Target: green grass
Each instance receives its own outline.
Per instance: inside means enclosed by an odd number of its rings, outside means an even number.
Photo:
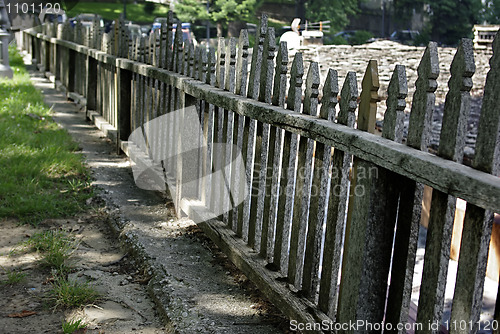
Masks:
[[[57,276],[52,287],[48,292],[46,298],[49,304],[55,309],[74,308],[86,305],[94,302],[99,299],[100,295],[88,282],[84,283],[69,280],[65,277]]]
[[[75,320],[67,321],[62,323],[62,329],[64,334],[71,334],[80,329],[85,329],[87,326],[83,321],[82,319],[77,319],[79,320]]]
[[[3,269],[6,271],[7,279],[3,281],[0,282],[1,283],[7,285],[12,285],[20,282],[24,280],[26,276],[26,274],[18,270],[13,270]]]
[[[68,261],[75,249],[77,248],[78,244],[73,237],[61,231],[43,231],[45,232],[36,233],[27,240],[24,244],[34,250],[41,252],[42,254],[41,264],[52,269],[55,269],[60,274],[64,274],[70,271],[71,267]]]
[[[68,133],[51,120],[49,108],[43,103],[43,97],[30,82],[29,76],[17,51],[12,46],[9,50],[11,68],[14,72],[14,79],[0,79],[0,218],[15,218],[24,223],[28,222],[35,225],[44,219],[72,216],[83,210],[86,200],[93,195],[87,170],[83,164],[81,155],[74,153],[79,149],[77,144],[72,141]]]
[[[119,18],[123,10],[123,3],[121,2],[114,3],[100,2],[80,2],[67,12],[68,17],[73,17],[81,13],[92,13],[101,15],[103,19],[112,20]],[[126,9],[127,19],[142,23],[152,23],[155,17],[165,17],[170,7],[156,3],[155,9],[152,14],[145,14],[144,7],[145,3],[140,3],[136,4],[128,3]]]

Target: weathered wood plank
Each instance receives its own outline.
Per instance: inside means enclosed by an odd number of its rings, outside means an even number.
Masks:
[[[472,328],[460,329],[462,328],[452,328],[450,333],[477,333],[480,316],[486,267],[493,220],[493,213],[468,203],[464,219],[457,276],[451,316],[451,322],[464,320],[473,324]],[[497,32],[493,44],[493,55],[490,60],[490,68],[486,80],[476,142],[476,153],[472,163],[474,168],[497,175],[499,171],[499,158],[495,151],[499,149],[500,135],[500,106],[497,101],[497,94],[500,83],[500,38]]]
[[[254,172],[254,178],[252,186],[252,194],[253,198],[251,204],[250,217],[250,221],[254,223],[254,228],[249,230],[249,245],[253,248],[260,253],[262,236],[264,228],[264,236],[267,240],[267,226],[263,226],[264,202],[266,194],[266,184],[268,153],[270,128],[269,124],[264,124],[257,121],[255,149]],[[260,80],[259,96],[259,100],[267,103],[271,103],[271,97],[273,74],[275,44],[276,46],[274,28],[268,28],[264,43]],[[264,248],[268,247],[266,242]]]
[[[291,231],[288,272],[288,277],[289,283],[294,285],[298,290],[302,290],[302,279],[306,238],[311,190],[312,163],[314,151],[314,142],[308,138],[300,136],[298,146],[297,169]],[[318,63],[314,62],[310,64],[307,76],[304,103],[302,113],[309,115],[316,116],[318,101],[317,101],[319,82],[319,68]]]
[[[344,252],[342,263],[342,279],[340,284],[338,310],[338,321],[342,323],[361,319],[369,323],[381,323],[383,319],[391,252],[392,241],[390,224],[384,221],[385,200],[379,201],[385,193],[379,191],[378,186],[379,169],[373,163],[354,157],[347,218],[345,233]],[[362,89],[358,118],[358,129],[369,132],[375,132],[374,121],[377,109],[379,83],[378,76],[378,69],[376,61],[370,59],[362,83]],[[359,328],[353,332],[374,332],[365,328]]]
[[[331,147],[325,145],[321,143],[316,142],[316,147],[314,153],[314,170],[307,172],[312,174],[312,184],[309,193],[311,194],[308,203],[309,209],[307,215],[304,211],[305,218],[302,224],[308,224],[307,231],[304,254],[304,263],[302,285],[302,290],[306,296],[316,303],[320,279],[319,272],[321,252],[321,247],[323,236],[323,226],[325,222],[327,210],[327,200],[329,173],[329,168],[331,157]],[[304,113],[313,115],[317,114],[319,88],[319,67],[317,63],[312,63],[310,67],[306,84],[306,90],[304,104]],[[325,105],[321,109],[319,117],[322,119],[329,119],[334,112],[335,104],[332,104],[332,95],[337,95],[338,91],[337,82],[334,83],[332,93],[332,74],[330,70],[324,87],[323,94],[325,101]],[[313,152],[314,142],[307,138],[309,147]],[[312,169],[312,157],[310,158],[311,165],[307,165],[306,169]],[[306,178],[306,182],[310,180]]]
[[[226,110],[224,127],[226,132],[225,139],[225,153],[223,170],[223,174],[225,185],[225,191],[223,200],[223,221],[230,229],[232,226],[232,214],[231,210],[234,205],[234,202],[232,196],[234,193],[234,186],[231,182],[231,176],[233,165],[232,161],[235,153],[233,146],[234,116],[234,111]],[[226,50],[225,90],[235,93],[236,85],[236,39],[232,37],[229,40]]]
[[[221,214],[225,195],[226,185],[222,172],[225,153],[223,146],[225,133],[224,134],[225,114],[224,109],[216,106],[214,106],[214,135],[213,158],[213,170],[215,173],[212,178],[212,203],[211,208],[217,216]],[[218,40],[216,68],[216,81],[215,85],[219,88],[224,89],[226,52],[225,39],[221,37]]]
[[[407,178],[401,177],[399,179],[401,192],[400,193],[398,218],[394,246],[394,251],[387,307],[387,322],[394,326],[398,323],[408,323],[410,302],[415,261],[422,207],[423,185]],[[407,144],[417,149],[427,150],[428,133],[430,129],[431,116],[434,108],[435,97],[434,92],[437,88],[436,79],[439,73],[439,68],[436,43],[430,43],[426,49],[418,68],[419,77],[416,82],[416,89],[413,98],[410,120],[413,136],[408,138]],[[391,139],[392,131],[386,131],[384,135]],[[398,332],[394,329],[392,333]],[[398,116],[396,112],[396,121]]]
[[[246,174],[246,186],[250,195],[245,198],[242,210],[239,217],[242,221],[242,237],[245,242],[249,242],[249,233],[251,221],[250,216],[252,196],[252,184],[254,169],[253,169],[255,153],[256,128],[257,126],[255,119],[247,118],[244,120],[249,123],[244,125],[243,140],[243,158],[245,162]],[[258,100],[261,67],[265,37],[267,30],[267,16],[263,15],[260,20],[256,30],[256,35],[254,47],[252,55],[251,68],[249,75],[247,97],[254,100]]]
[[[349,171],[352,159],[351,155],[335,147],[333,154],[331,168],[332,173],[330,183],[330,191],[328,203],[328,209],[325,230],[325,247],[323,257],[318,305],[320,309],[334,319],[337,311],[337,285],[341,260],[341,254],[344,237],[345,216],[347,207],[349,184]],[[348,72],[341,91],[340,108],[338,119],[338,123],[350,127],[354,127],[356,118],[355,113],[357,105],[358,90],[356,76],[356,72]],[[335,86],[337,83],[337,73],[333,72],[331,80],[330,89],[335,96]],[[334,113],[332,113],[330,122],[334,121]],[[334,103],[332,96],[330,100],[330,105]],[[327,110],[322,110],[323,118]]]
[[[234,163],[233,170],[231,176],[231,183],[235,192],[234,197],[233,197],[235,205],[233,209],[232,228],[238,236],[242,236],[242,220],[239,219],[239,213],[243,208],[243,203],[245,191],[246,181],[237,176],[239,172],[245,167],[241,164],[241,160],[236,160]],[[246,96],[248,64],[248,51],[249,43],[247,30],[245,29],[240,32],[238,43],[238,52],[236,66],[236,82],[235,93],[239,95]],[[244,128],[245,122],[245,117],[236,113],[235,112],[234,128],[234,132],[233,136],[235,140],[235,150],[243,155],[244,154],[243,145]]]
[[[261,254],[269,263],[273,262],[275,247],[281,247],[281,241],[277,246],[275,240],[282,240],[282,236],[283,228],[279,228],[279,233],[276,228],[277,223],[281,226],[284,224],[276,221],[278,199],[279,182],[281,166],[281,148],[283,140],[283,130],[277,127],[271,126],[270,131],[269,144],[269,155],[266,174],[266,195],[264,204],[263,231],[261,242]],[[288,69],[288,52],[286,42],[281,42],[279,46],[276,58],[276,62],[272,100],[272,104],[284,107],[286,94],[286,77]],[[265,227],[267,225],[267,232]]]
[[[282,240],[275,240],[282,245],[275,247],[274,258],[274,266],[278,268],[283,274],[288,275],[289,250],[291,225],[293,210],[294,191],[295,185],[296,163],[298,144],[298,135],[285,131],[283,140],[282,167],[280,182],[277,217],[277,221],[282,222],[284,224],[276,227],[280,229],[276,234],[282,236]],[[293,112],[298,114],[301,110],[302,90],[302,86],[304,71],[302,53],[296,53],[291,67],[290,80],[290,86],[288,91],[287,108]]]
[[[456,203],[456,198],[438,190],[433,191],[427,238],[422,280],[417,317],[417,322],[423,323],[441,321],[450,252],[451,236]],[[450,71],[451,77],[448,83],[449,89],[445,102],[442,129],[438,151],[438,155],[450,160],[461,162],[463,155],[463,147],[465,143],[466,125],[470,109],[470,91],[472,87],[472,82],[471,78],[475,70],[472,41],[468,39],[462,39],[452,62]],[[424,328],[421,333],[438,333],[428,328]]]

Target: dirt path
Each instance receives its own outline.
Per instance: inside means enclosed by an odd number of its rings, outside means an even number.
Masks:
[[[62,333],[61,325],[63,320],[82,319],[88,326],[87,333],[163,333],[165,329],[156,314],[154,305],[146,292],[147,274],[135,269],[137,265],[122,251],[109,231],[107,222],[108,216],[102,209],[92,214],[82,215],[74,219],[46,220],[36,228],[28,225],[20,225],[13,221],[3,221],[0,225],[0,264],[1,268],[0,281],[7,281],[6,272],[17,270],[26,275],[21,282],[10,285],[0,284],[0,333]],[[35,233],[47,230],[60,230],[74,235],[80,243],[72,258],[74,269],[69,276],[70,280],[89,282],[101,293],[101,299],[94,305],[88,305],[80,309],[54,311],[45,304],[44,297],[51,286],[49,282],[52,276],[49,270],[42,267],[38,262],[40,255],[19,245]],[[24,311],[35,312],[32,316],[21,317],[11,317]]]

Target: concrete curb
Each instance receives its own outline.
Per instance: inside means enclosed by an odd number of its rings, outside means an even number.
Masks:
[[[197,225],[187,218],[176,219],[175,214],[168,206],[169,201],[158,193],[139,189],[134,184],[128,159],[123,155],[116,155],[116,146],[102,140],[103,134],[112,139],[116,139],[116,131],[97,114],[85,113],[103,132],[85,125],[81,106],[86,101],[76,94],[68,93],[54,82],[42,81],[35,84],[43,89],[47,102],[51,104],[55,114],[53,118],[71,134],[85,153],[85,160],[93,172],[94,182],[102,191],[101,195],[110,210],[110,225],[124,247],[136,260],[151,277],[148,283],[148,290],[167,329],[167,333],[259,333],[281,333],[277,326],[283,323],[283,318],[261,314],[247,294],[238,284],[226,269],[217,263],[214,255],[195,237],[188,232]],[[67,101],[66,96],[79,103],[80,107]],[[55,91],[57,85],[62,90],[62,94]]]

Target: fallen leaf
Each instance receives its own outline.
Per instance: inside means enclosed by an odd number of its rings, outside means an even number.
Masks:
[[[22,312],[18,313],[13,313],[8,315],[8,317],[13,318],[21,318],[33,315],[37,313],[38,312],[23,310]]]

